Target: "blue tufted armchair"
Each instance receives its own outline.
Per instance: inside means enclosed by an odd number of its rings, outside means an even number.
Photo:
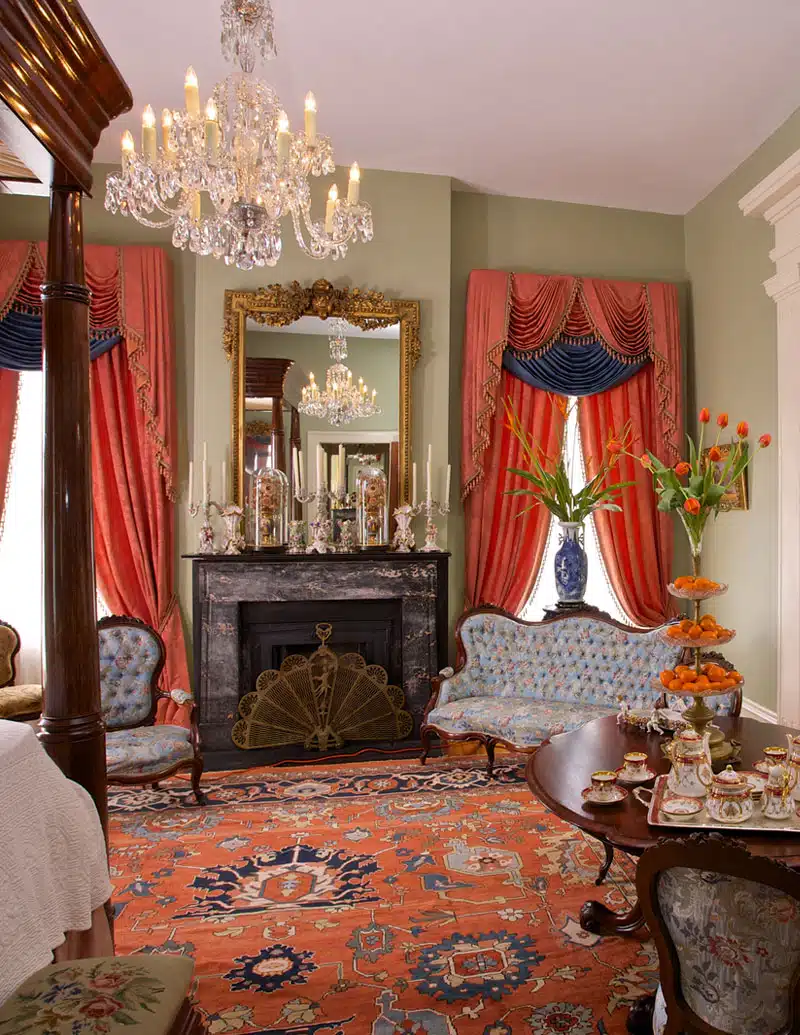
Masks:
[[[168,695],[159,690],[157,684],[165,662],[165,646],[159,634],[147,624],[137,619],[123,616],[109,616],[98,623],[102,709],[106,727],[107,782],[123,784],[151,783],[155,788],[159,780],[185,769],[191,770],[193,790],[199,804],[206,803],[199,785],[203,770],[195,708],[191,694],[175,689]],[[189,705],[190,727],[155,722],[158,701],[169,696],[180,705]]]

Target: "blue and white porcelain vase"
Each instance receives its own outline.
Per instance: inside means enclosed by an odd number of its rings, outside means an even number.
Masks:
[[[560,522],[560,546],[555,556],[555,578],[558,600],[564,603],[578,603],[583,601],[587,584],[588,562],[584,546],[584,528],[582,523],[572,522]]]

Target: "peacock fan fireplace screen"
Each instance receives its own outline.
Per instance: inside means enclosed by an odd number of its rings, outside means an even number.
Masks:
[[[331,624],[323,623],[316,626],[316,634],[322,645],[309,657],[291,654],[282,663],[279,670],[266,670],[256,679],[256,690],[243,696],[239,704],[240,718],[233,727],[232,740],[241,749],[265,748],[302,744],[307,750],[316,747],[319,751],[342,747],[347,741],[394,741],[409,737],[413,727],[412,715],[404,709],[405,700],[402,688],[389,684],[386,670],[378,665],[368,665],[359,653],[337,654],[326,645],[333,632]]]

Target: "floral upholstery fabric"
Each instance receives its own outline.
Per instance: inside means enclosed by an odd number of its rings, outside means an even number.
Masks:
[[[75,960],[65,964],[52,964],[36,972],[22,984],[0,1009],[0,1035],[108,1035],[138,1035],[167,1035],[189,991],[193,973],[193,962],[190,957],[161,954]]]
[[[151,690],[152,678],[161,657],[161,646],[155,635],[146,628],[120,625],[99,628],[101,696],[104,719],[108,728],[112,729],[145,721],[149,717],[152,703]]]
[[[736,692],[710,695],[704,697],[704,701],[709,708],[718,715],[725,716],[733,714],[736,696]],[[692,704],[692,698],[666,693],[667,708],[680,712]]]
[[[568,617],[540,625],[524,626],[505,616],[478,613],[467,617],[460,628],[467,659],[466,667],[443,682],[437,706],[472,698],[524,697],[536,702],[580,704],[618,710],[618,697],[623,695],[631,708],[650,708],[661,696],[661,689],[653,686],[661,670],[678,664],[681,650],[660,640],[655,631],[646,633],[628,632],[591,618]]]
[[[122,730],[111,730],[106,733],[106,755],[108,776],[147,776],[162,772],[182,761],[191,761],[195,755],[190,740],[190,731],[184,727],[172,725],[154,725]]]
[[[800,963],[800,903],[775,889],[750,881],[678,866],[661,874],[657,887],[657,899],[680,963],[680,982],[685,1001],[693,1011],[707,1023],[733,1035],[767,1035],[782,1028],[788,1019],[791,978]]]
[[[533,701],[530,697],[483,697],[450,702],[432,710],[426,722],[449,734],[482,733],[503,740],[523,749],[537,746],[553,734],[576,729],[592,719],[614,713],[605,706],[579,703]]]

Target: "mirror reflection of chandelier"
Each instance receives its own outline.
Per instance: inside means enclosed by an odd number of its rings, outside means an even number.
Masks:
[[[276,55],[270,0],[223,0],[221,51],[239,69],[215,86],[203,113],[197,77],[191,66],[185,75],[185,110],[162,109],[161,144],[157,143],[155,114],[148,104],[142,118],[141,152],[137,152],[132,134],[126,131],[122,141],[122,171],[107,175],[105,209],[131,216],[150,228],[173,227],[173,245],[203,255],[212,255],[245,270],[278,263],[281,253],[281,219],[291,214],[295,238],[303,251],[315,258],[343,258],[352,239],[372,240],[373,230],[371,207],[360,201],[360,172],[357,163],[351,167],[347,197],[339,198],[336,183],[330,187],[324,219],[312,220],[309,177],[335,172],[331,140],[317,133],[317,105],[313,93],[306,95],[303,132],[291,132],[289,120],[273,87],[253,74],[258,55],[266,60]],[[200,193],[207,193],[210,203],[203,215]]]
[[[347,357],[347,341],[345,335],[345,321],[334,320],[334,334],[329,338],[330,352],[334,364],[327,369],[325,389],[321,390],[315,381],[313,372],[309,374],[309,384],[302,389],[302,398],[298,408],[301,413],[322,419],[337,427],[361,418],[368,418],[382,413],[376,404],[376,389],[369,393],[368,387],[360,376],[354,384],[352,372],[343,362]]]

